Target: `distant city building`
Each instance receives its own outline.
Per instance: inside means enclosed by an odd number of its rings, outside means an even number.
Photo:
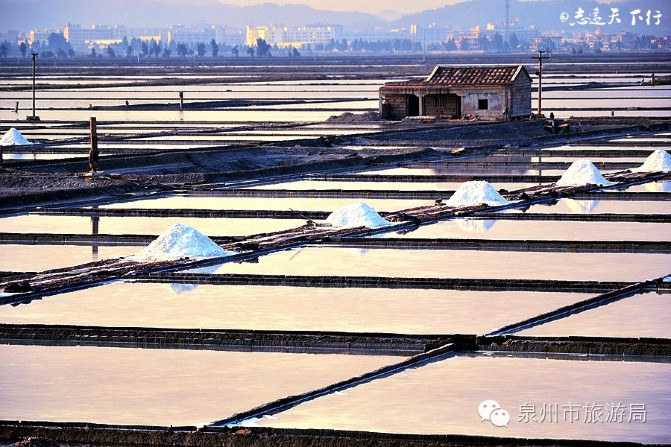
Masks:
[[[200,43],[208,43],[217,36],[214,29],[203,26],[194,26],[174,25],[169,28],[167,40],[169,44],[173,42],[180,43],[190,46],[194,46]]]
[[[113,44],[117,44],[122,42],[124,38],[128,40],[135,38],[146,41],[153,40],[157,41],[165,40],[167,36],[167,30],[163,28],[126,28],[125,26],[113,25],[95,25],[88,27],[82,27],[81,25],[67,23],[63,31],[63,35],[70,44],[75,52],[85,52],[92,48],[96,47],[103,48]]]
[[[333,40],[338,40],[342,34],[342,26],[320,25],[293,27],[289,27],[271,24],[270,26],[254,27],[247,26],[245,42],[247,46],[255,46],[258,39],[262,39],[271,45],[276,45],[280,48],[288,48],[290,47],[301,48],[307,45],[325,44]]]
[[[31,45],[37,41],[42,42],[46,42],[50,34],[55,33],[60,33],[60,30],[42,29],[44,30],[32,30],[28,32],[27,39],[28,43]]]
[[[0,32],[0,42],[18,43],[19,39],[19,32],[14,30],[10,30],[5,32]]]
[[[232,28],[223,26],[213,26],[212,28],[215,34],[214,38],[217,43],[232,47],[244,45],[245,43],[245,36],[242,30],[236,28]]]

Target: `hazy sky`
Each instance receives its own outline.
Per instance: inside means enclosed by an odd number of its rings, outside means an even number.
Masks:
[[[258,4],[270,2],[282,5],[289,4],[303,4],[308,5],[316,9],[339,11],[357,11],[375,14],[387,10],[391,10],[406,14],[423,10],[437,8],[450,4],[459,3],[466,0],[420,0],[416,1],[400,0],[220,0],[221,3],[238,5],[242,6]]]
[[[308,5],[316,9],[340,11],[356,11],[376,14],[386,10],[390,10],[405,14],[437,8],[450,4],[460,3],[468,0],[417,0],[413,1],[409,0],[220,0],[221,3],[238,5],[242,6],[266,3],[274,3],[282,5],[289,4],[303,4]],[[622,0],[599,0],[603,3],[610,3]],[[491,0],[493,4],[501,3],[505,0]],[[539,1],[537,0],[525,0],[528,1]]]

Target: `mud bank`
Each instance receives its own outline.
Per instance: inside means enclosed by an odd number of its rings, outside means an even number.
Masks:
[[[116,445],[166,446],[175,445],[207,447],[213,446],[298,447],[310,447],[320,445],[326,445],[334,447],[394,447],[411,446],[415,447],[464,446],[555,446],[576,447],[585,445],[585,441],[575,440],[502,438],[479,436],[449,435],[414,435],[332,430],[311,430],[256,428],[170,427],[124,426],[110,426],[93,424],[73,423],[27,422],[0,421],[0,442],[17,442],[26,441],[25,445],[37,446]],[[589,441],[590,445],[620,447],[643,445],[635,443]],[[28,443],[28,438],[32,438],[34,443]]]

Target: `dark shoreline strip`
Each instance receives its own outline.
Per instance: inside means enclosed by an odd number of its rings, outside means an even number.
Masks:
[[[578,293],[603,293],[631,285],[632,283],[622,282],[576,281],[521,279],[485,279],[447,278],[418,278],[355,276],[315,276],[281,275],[231,274],[173,273],[163,273],[135,274],[132,279],[139,282],[227,285],[255,285],[272,286],[358,288],[372,287],[377,288],[426,289],[493,291],[509,290],[514,291],[548,291]]]
[[[407,356],[426,352],[441,346],[453,340],[461,349],[473,349],[475,345],[475,335],[423,335],[365,332],[253,330],[221,329],[186,329],[135,327],[118,327],[28,324],[0,324],[0,342],[15,345],[72,346],[87,346],[153,349],[181,349],[264,352],[315,353],[332,353],[356,355],[386,355]]]

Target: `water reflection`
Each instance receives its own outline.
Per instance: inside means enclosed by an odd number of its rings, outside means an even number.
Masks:
[[[588,214],[592,212],[598,205],[600,201],[598,200],[579,200],[563,198],[559,201],[564,204],[572,213],[577,214]]]
[[[394,433],[441,434],[458,434],[523,438],[552,438],[663,443],[671,441],[671,433],[668,429],[668,403],[671,399],[671,364],[598,361],[577,361],[496,357],[458,357],[427,365],[346,390],[346,396],[333,394],[303,403],[289,410],[258,421],[256,425],[280,428],[359,430]],[[488,399],[494,399],[511,414],[511,420],[505,429],[481,420],[477,410],[479,403]],[[628,413],[622,422],[606,422],[606,410],[609,404],[621,402],[629,413],[632,404],[644,404],[647,422],[628,421]],[[559,410],[557,422],[541,421],[541,407],[556,404]],[[600,423],[592,423],[585,414],[591,403],[605,406]],[[523,405],[533,405],[536,416],[533,421],[524,422]],[[569,420],[564,411],[567,405],[575,405],[580,416]]]
[[[203,425],[282,397],[315,389],[399,361],[398,357],[373,356],[227,352],[217,351],[162,349],[130,349],[91,347],[68,347],[8,346],[0,346],[0,420],[32,420],[70,422],[83,421],[108,424],[175,425]]]
[[[497,221],[495,220],[469,219],[456,219],[457,226],[464,232],[471,233],[486,233],[490,231]]]
[[[668,309],[670,296],[653,293],[640,294],[613,303],[528,329],[519,333],[520,335],[543,336],[567,336],[571,335],[605,337],[650,337],[671,339],[671,326],[663,316],[668,314]]]

